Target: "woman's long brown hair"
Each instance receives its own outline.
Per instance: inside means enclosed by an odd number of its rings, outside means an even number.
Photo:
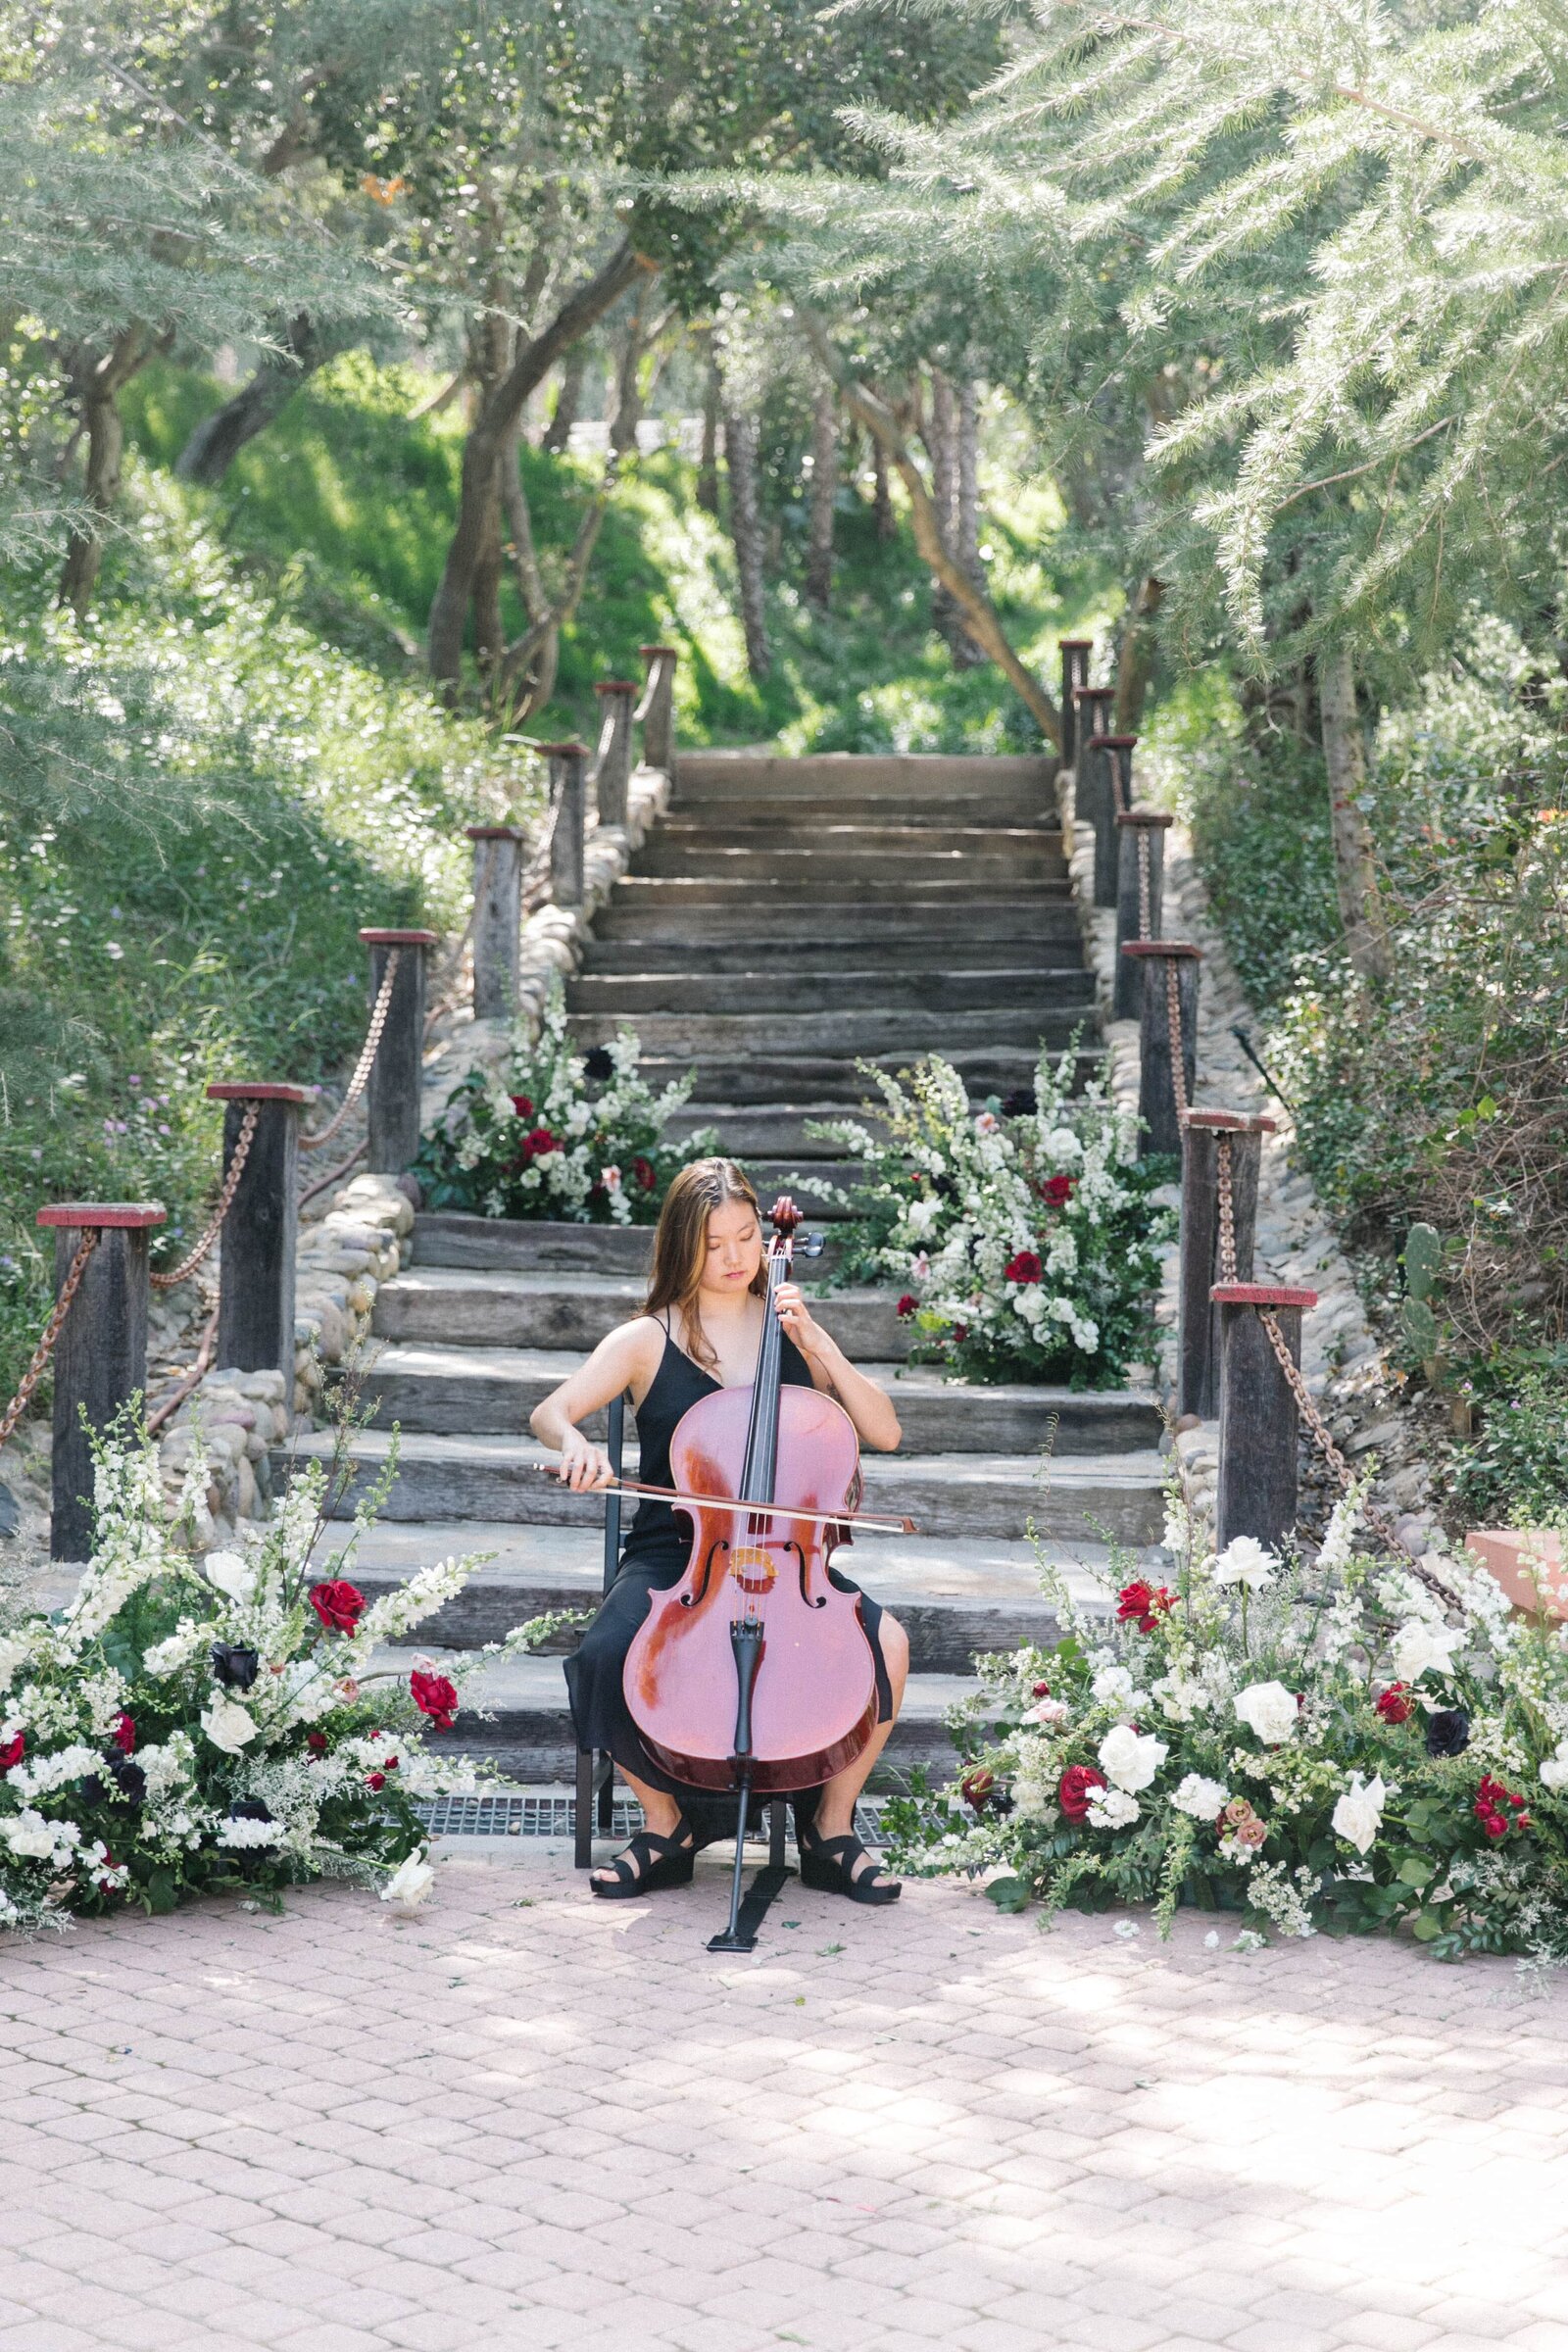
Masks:
[[[691,1162],[674,1177],[666,1194],[655,1233],[653,1256],[643,1313],[655,1314],[674,1308],[680,1316],[686,1348],[703,1368],[712,1371],[717,1361],[702,1326],[699,1296],[708,1244],[708,1223],[712,1212],[730,1202],[745,1202],[762,1223],[758,1197],[748,1177],[736,1163],[726,1158],[709,1158]],[[766,1288],[766,1254],[750,1288],[754,1295],[764,1295]]]

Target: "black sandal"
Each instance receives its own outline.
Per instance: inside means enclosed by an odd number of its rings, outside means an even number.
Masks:
[[[683,1814],[673,1835],[667,1837],[645,1830],[636,1834],[621,1854],[606,1867],[613,1869],[616,1877],[612,1881],[590,1876],[589,1885],[592,1895],[606,1899],[625,1899],[690,1884],[694,1873],[696,1846],[690,1823]]]
[[[874,1863],[857,1876],[853,1867],[858,1856],[866,1855],[868,1849],[852,1834],[824,1839],[808,1829],[798,1830],[801,1883],[805,1887],[846,1895],[857,1903],[880,1907],[896,1902],[902,1893],[902,1883],[883,1878],[880,1863]]]

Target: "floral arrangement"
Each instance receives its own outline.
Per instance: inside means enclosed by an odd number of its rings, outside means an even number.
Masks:
[[[1476,1565],[1434,1550],[1417,1569],[1354,1551],[1358,1493],[1336,1509],[1315,1562],[1239,1537],[1214,1557],[1199,1545],[1180,1503],[1167,1510],[1174,1583],[1126,1576],[1103,1618],[1081,1616],[1047,1572],[1066,1631],[1054,1647],[982,1659],[982,1691],[952,1718],[965,1767],[956,1791],[937,1795],[923,1782],[883,1815],[896,1868],[986,1874],[1001,1908],[1153,1901],[1162,1931],[1181,1902],[1244,1914],[1242,1940],[1402,1926],[1443,1959],[1480,1950],[1568,1961],[1568,1652],[1559,1624],[1512,1614],[1498,1587]]]
[[[681,1166],[717,1150],[716,1132],[705,1129],[670,1145],[662,1132],[692,1092],[690,1075],[656,1094],[638,1074],[641,1048],[635,1033],[623,1026],[613,1044],[576,1053],[568,1037],[564,989],[554,978],[535,1041],[519,1027],[506,1071],[477,1067],[459,1084],[413,1163],[426,1208],[466,1211],[496,1217],[626,1225],[654,1223],[666,1186]]]
[[[408,1672],[381,1667],[375,1656],[461,1591],[480,1560],[450,1558],[424,1570],[369,1605],[348,1574],[386,1482],[362,1507],[345,1544],[323,1563],[313,1564],[333,1471],[314,1462],[300,1472],[266,1529],[243,1527],[232,1549],[194,1559],[179,1544],[209,1473],[195,1457],[172,1514],[163,1501],[155,1447],[123,1420],[98,1447],[95,1549],[72,1603],[54,1617],[32,1616],[0,1633],[0,1927],[26,1930],[128,1902],[167,1912],[183,1895],[234,1886],[265,1892],[328,1874],[358,1880],[398,1904],[421,1900],[434,1881],[416,1800],[477,1785],[473,1766],[437,1755],[421,1736],[452,1731],[464,1673],[486,1658],[537,1644],[562,1621],[542,1618],[449,1670],[426,1658]]]
[[[1069,1100],[1075,1057],[1072,1047],[1055,1063],[1043,1052],[1032,1088],[972,1109],[961,1075],[936,1055],[897,1078],[865,1064],[883,1099],[876,1131],[856,1120],[811,1122],[808,1132],[832,1139],[860,1161],[864,1175],[837,1197],[852,1212],[843,1236],[842,1279],[895,1281],[901,1292],[898,1311],[915,1325],[915,1353],[974,1380],[1051,1382],[1082,1387],[1114,1385],[1152,1342],[1149,1301],[1159,1272],[1158,1249],[1174,1230],[1174,1215],[1150,1198],[1164,1171],[1135,1161],[1136,1113],[1116,1107],[1101,1083]]]

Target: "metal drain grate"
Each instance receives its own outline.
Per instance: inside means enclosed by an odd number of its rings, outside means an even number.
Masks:
[[[490,1792],[438,1797],[415,1806],[432,1837],[517,1837],[569,1839],[574,1836],[576,1809],[575,1796],[563,1792]],[[610,1838],[624,1843],[643,1826],[642,1809],[628,1797],[615,1799]],[[878,1799],[863,1800],[857,1811],[857,1829],[867,1840],[876,1838],[881,1808]],[[748,1844],[766,1843],[765,1825],[749,1836]]]

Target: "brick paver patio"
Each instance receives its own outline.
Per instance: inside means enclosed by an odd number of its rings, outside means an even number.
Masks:
[[[250,2345],[325,2352],[485,2346],[488,2352],[758,2352],[783,2344],[823,2351],[1179,2352],[1222,2344],[1243,2352],[1469,2352],[1497,2341],[1524,2352],[1568,2348],[1568,1989],[1527,1996],[1505,1963],[1446,1970],[1405,1949],[1316,1941],[1245,1956],[1204,1944],[1212,1921],[1184,1917],[1172,1945],[1075,1917],[1046,1936],[960,1887],[915,1884],[892,1914],[788,1890],[755,1960],[723,1963],[702,1949],[724,1905],[721,1865],[710,1856],[692,1890],[640,1905],[591,1905],[561,1851],[522,1842],[447,1842],[434,1903],[408,1921],[341,1886],[302,1891],[281,1918],[219,1902],[169,1919],[121,1921],[0,1951],[0,2352],[223,2352]]]

